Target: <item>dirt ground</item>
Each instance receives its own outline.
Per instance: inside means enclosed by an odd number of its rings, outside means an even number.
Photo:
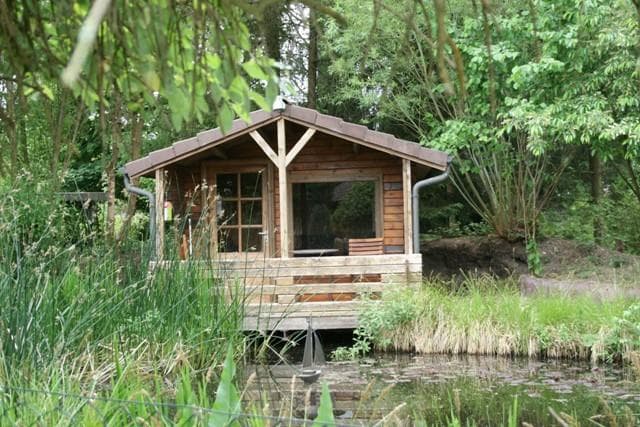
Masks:
[[[472,236],[469,237],[446,238],[429,241],[422,244],[423,270],[425,276],[434,275],[445,277],[457,277],[470,274],[490,274],[502,277],[527,275],[526,253],[523,242],[508,242],[497,237],[487,236]],[[561,281],[590,282],[610,285],[640,288],[640,257],[611,250],[595,245],[589,245],[569,240],[553,238],[539,242],[543,268],[542,277]]]

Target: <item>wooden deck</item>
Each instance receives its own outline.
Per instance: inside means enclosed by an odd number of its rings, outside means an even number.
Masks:
[[[421,255],[394,254],[390,255],[314,257],[281,259],[277,258],[221,260],[216,263],[218,270],[212,273],[224,280],[231,289],[242,283],[246,302],[246,309],[243,329],[248,330],[299,330],[307,328],[307,318],[312,317],[315,329],[347,329],[357,327],[359,306],[363,294],[375,297],[384,291],[394,287],[420,283],[422,271]]]

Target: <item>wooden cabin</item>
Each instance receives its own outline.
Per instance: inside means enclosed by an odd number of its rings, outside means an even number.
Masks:
[[[287,105],[283,111],[251,113],[249,123],[237,119],[225,135],[218,128],[205,131],[127,164],[124,171],[132,178],[146,176],[155,178],[157,215],[156,250],[160,259],[186,259],[209,266],[214,274],[226,283],[241,284],[247,294],[245,329],[290,330],[306,328],[308,316],[313,316],[314,327],[320,329],[352,328],[356,326],[359,297],[364,294],[377,295],[389,286],[404,286],[421,281],[422,268],[421,255],[413,251],[411,191],[413,182],[446,169],[449,157],[445,153],[424,148],[417,144],[299,106]]]

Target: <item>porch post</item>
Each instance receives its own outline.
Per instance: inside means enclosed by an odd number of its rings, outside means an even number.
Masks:
[[[160,168],[155,171],[155,186],[156,208],[156,218],[151,218],[148,220],[156,222],[156,234],[155,238],[156,260],[161,261],[164,255],[164,211],[165,179],[164,181],[165,173],[165,168]]]
[[[411,194],[412,190],[411,169],[411,161],[407,159],[402,159],[402,166],[403,170],[402,179],[403,184],[402,189],[403,193],[404,231],[404,254],[413,254],[413,242],[412,211],[412,201]]]
[[[277,124],[278,156],[279,197],[280,229],[280,240],[281,258],[289,258],[289,222],[288,215],[289,205],[287,174],[286,149],[285,126],[284,119],[278,119]]]

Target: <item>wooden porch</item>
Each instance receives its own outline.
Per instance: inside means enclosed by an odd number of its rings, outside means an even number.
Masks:
[[[229,289],[237,289],[238,284],[243,285],[246,307],[243,329],[248,330],[299,330],[307,328],[307,318],[312,317],[315,329],[347,329],[357,327],[358,312],[362,297],[366,295],[372,298],[379,296],[384,290],[420,283],[422,273],[421,256],[417,254],[395,254],[390,255],[312,257],[283,259],[277,258],[235,260],[221,260],[215,264],[219,269],[213,273],[223,279]]]

